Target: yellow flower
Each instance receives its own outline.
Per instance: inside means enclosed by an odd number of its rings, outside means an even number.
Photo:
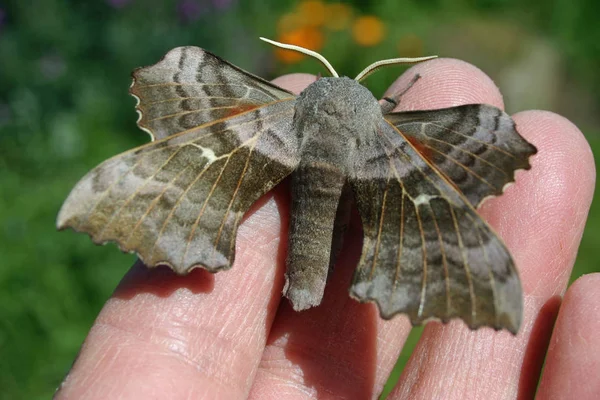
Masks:
[[[313,27],[302,27],[293,31],[280,34],[277,39],[280,42],[300,46],[311,50],[318,51],[323,45],[323,35],[321,31]],[[295,51],[276,48],[275,53],[276,57],[283,62],[288,63],[295,63],[303,59],[304,55]]]
[[[352,8],[346,4],[338,3],[335,3],[326,5],[326,14],[328,17],[325,22],[325,26],[329,29],[333,31],[340,31],[346,29],[350,23],[352,16]]]
[[[361,16],[355,20],[352,29],[353,38],[359,45],[366,46],[375,46],[383,40],[385,33],[385,27],[382,21],[378,18],[374,16]]]

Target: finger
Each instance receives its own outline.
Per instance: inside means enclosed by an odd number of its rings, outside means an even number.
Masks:
[[[295,398],[311,398],[319,396],[346,398],[371,398],[379,395],[394,365],[411,326],[406,317],[400,315],[389,321],[383,321],[373,304],[360,304],[349,298],[348,291],[352,275],[357,263],[361,247],[361,238],[356,234],[349,235],[341,257],[327,285],[323,302],[319,307],[299,313],[294,312],[285,301],[281,304],[251,394],[251,399],[280,398],[285,394]],[[455,60],[440,59],[418,65],[404,73],[388,92],[401,91],[417,72],[423,77],[402,97],[399,107],[406,109],[423,108],[437,108],[465,103],[484,102],[502,106],[502,99],[493,82],[478,69],[466,63]],[[421,103],[421,96],[431,99],[433,105]]]
[[[532,171],[517,174],[516,183],[506,190],[504,195],[486,202],[479,210],[504,240],[511,253],[520,272],[524,295],[524,320],[518,335],[514,337],[506,332],[499,333],[486,328],[472,333],[461,322],[453,322],[445,326],[434,323],[427,326],[391,398],[480,398],[484,399],[533,397],[561,294],[565,288],[573,265],[592,197],[595,177],[593,160],[589,146],[580,131],[566,119],[548,112],[528,111],[514,116],[519,132],[538,148],[538,154],[532,158]]]
[[[497,87],[489,77],[478,68],[468,63],[455,59],[439,58],[430,61],[418,64],[408,70],[398,79],[394,82],[386,92],[384,96],[389,96],[402,91],[407,87],[417,74],[421,77],[401,98],[395,111],[421,110],[434,109],[457,106],[467,104],[489,104],[503,109],[504,107],[502,95]]]
[[[553,332],[544,367],[544,371],[536,397],[540,400],[562,398],[568,398],[584,400],[598,399],[600,395],[600,380],[597,375],[600,370],[600,318],[600,273],[583,276],[571,285],[564,298]]]
[[[298,94],[307,86],[314,82],[318,78],[312,74],[300,73],[295,73],[282,76],[277,78],[272,81],[275,84],[285,88],[291,91],[296,94]]]
[[[139,263],[132,268],[101,312],[90,332],[73,367],[56,397],[60,399],[153,398],[225,398],[229,399],[246,398],[262,352],[281,293],[285,249],[281,242],[282,220],[287,214],[287,195],[271,194],[258,201],[239,229],[236,248],[236,259],[232,269],[213,275],[199,268],[186,276],[176,276],[169,268],[148,269]]]

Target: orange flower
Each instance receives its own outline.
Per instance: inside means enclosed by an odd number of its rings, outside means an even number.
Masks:
[[[302,17],[299,13],[286,13],[279,18],[277,25],[277,31],[279,35],[283,35],[283,34],[291,32],[300,28],[303,26]]]
[[[359,45],[366,46],[375,46],[383,40],[385,33],[385,27],[382,21],[378,18],[374,16],[363,16],[356,19],[353,25],[352,30],[353,38]]]
[[[353,11],[351,7],[345,4],[336,3],[326,5],[326,14],[328,17],[325,22],[325,26],[329,29],[333,31],[340,31],[346,29],[350,23]]]
[[[308,26],[317,27],[322,26],[325,21],[326,12],[325,5],[322,1],[314,0],[310,0],[301,2],[298,6],[298,12],[302,19],[304,25]]]
[[[311,50],[318,51],[323,45],[323,35],[321,31],[312,27],[303,27],[293,31],[281,34],[278,37],[277,41],[287,44],[291,44],[303,47]],[[288,63],[295,63],[303,59],[304,55],[295,51],[288,50],[277,48],[275,51],[276,57],[283,62]]]

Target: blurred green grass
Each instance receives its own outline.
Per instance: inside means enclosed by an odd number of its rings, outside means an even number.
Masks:
[[[222,2],[196,1],[196,11],[182,8],[183,2],[119,0],[84,2],[52,0],[0,1],[0,213],[0,399],[36,399],[50,396],[67,371],[96,315],[135,258],[119,253],[114,246],[95,247],[86,236],[54,231],[55,214],[74,183],[92,167],[108,157],[147,141],[147,136],[135,126],[134,100],[127,95],[131,69],[156,62],[170,48],[186,44],[203,46],[247,70],[267,78],[291,71],[318,73],[321,67],[309,60],[293,65],[280,65],[273,57],[272,49],[255,39],[260,36],[277,38],[276,26],[280,17],[294,8],[295,1],[232,2],[225,8]],[[527,71],[528,54],[541,42],[557,70],[544,85],[527,89],[541,94],[522,106],[523,95],[506,96],[507,107],[543,107],[567,115],[583,129],[595,154],[600,154],[600,75],[596,74],[600,59],[600,31],[595,20],[599,6],[593,1],[489,0],[473,1],[385,1],[367,5],[361,1],[350,2],[356,13],[378,15],[388,30],[385,38],[377,47],[359,48],[348,31],[327,33],[321,51],[339,71],[352,76],[374,60],[398,56],[398,48],[465,58],[487,71],[506,92],[510,92],[510,68]],[[571,280],[587,273],[600,271],[597,246],[600,235],[600,205],[594,201]],[[374,75],[366,84],[380,95],[401,70],[393,68]],[[415,330],[403,351],[394,374],[398,376],[421,330]],[[485,33],[494,26],[494,35]],[[536,103],[541,98],[552,103]]]

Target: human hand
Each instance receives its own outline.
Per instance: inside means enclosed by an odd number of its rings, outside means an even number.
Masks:
[[[282,295],[287,235],[288,197],[285,187],[280,187],[260,200],[249,212],[238,233],[235,263],[231,270],[214,275],[199,269],[182,278],[164,267],[149,270],[139,263],[127,274],[96,320],[72,369],[57,394],[56,399],[157,398],[258,399],[341,398],[362,399],[378,397],[412,326],[404,316],[383,322],[373,304],[358,304],[348,296],[348,287],[361,247],[358,229],[351,227],[345,248],[319,307],[296,314]],[[545,355],[546,363],[538,393],[539,398],[597,398],[600,388],[597,372],[600,368],[600,279],[599,273],[582,277],[567,292],[551,339],[552,326],[574,262],[592,196],[595,177],[593,158],[587,142],[577,128],[559,115],[538,111],[528,111],[514,115],[520,133],[538,148],[531,171],[517,174],[517,182],[500,197],[487,201],[479,210],[506,243],[519,269],[524,291],[524,321],[517,336],[484,328],[473,333],[460,321],[428,324],[390,399],[533,398]],[[491,80],[475,67],[457,60],[439,59],[411,67],[391,88],[401,90],[417,72],[423,77],[406,93],[398,110],[439,108],[470,103],[487,103],[503,108],[502,97]],[[298,91],[315,80],[314,76],[300,74],[276,79],[279,85]]]

